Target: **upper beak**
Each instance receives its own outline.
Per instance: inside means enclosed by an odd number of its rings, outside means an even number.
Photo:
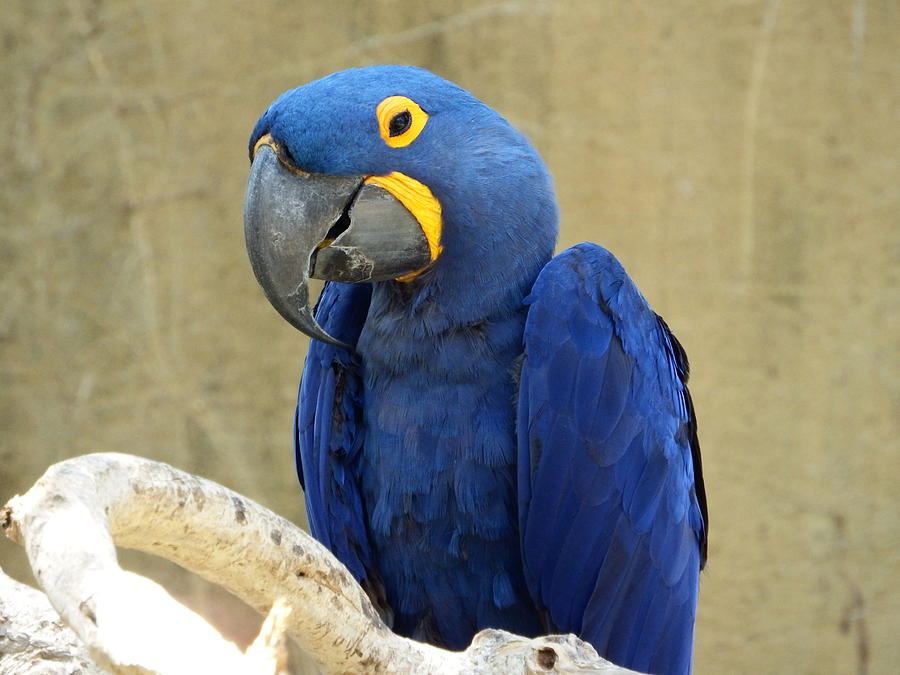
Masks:
[[[245,196],[244,217],[246,245],[255,275],[272,305],[291,324],[309,336],[339,346],[348,346],[329,335],[315,320],[309,297],[309,278],[346,282],[360,282],[392,279],[422,270],[432,261],[428,240],[416,219],[398,199],[378,185],[365,183],[365,176],[341,177],[306,173],[283,164],[270,144],[259,144],[253,160]]]

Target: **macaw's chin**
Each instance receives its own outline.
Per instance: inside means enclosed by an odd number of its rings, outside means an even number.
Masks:
[[[362,176],[335,176],[307,173],[290,165],[280,154],[277,142],[270,141],[257,144],[246,189],[244,216],[246,245],[255,275],[270,302],[287,321],[310,337],[341,346],[347,346],[327,334],[315,321],[309,295],[309,278],[351,283],[394,279],[411,275],[427,267],[433,260],[429,242],[417,218],[388,190]]]

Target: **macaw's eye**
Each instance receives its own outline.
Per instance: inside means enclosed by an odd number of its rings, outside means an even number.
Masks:
[[[401,96],[391,96],[380,102],[376,110],[376,116],[378,121],[380,134],[387,145],[393,148],[405,147],[414,141],[425,127],[429,117],[427,113],[417,104],[409,98]]]
[[[394,137],[398,136],[407,130],[411,126],[412,120],[412,114],[408,111],[402,111],[392,117],[389,126],[389,133],[390,137]]]

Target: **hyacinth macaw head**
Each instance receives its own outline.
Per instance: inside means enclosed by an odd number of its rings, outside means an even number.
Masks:
[[[429,298],[451,305],[459,321],[474,320],[504,303],[519,302],[553,251],[558,227],[557,210],[550,177],[540,157],[527,140],[502,117],[462,88],[423,69],[403,66],[376,66],[338,72],[282,94],[258,119],[250,139],[251,168],[245,203],[245,234],[253,268],[269,300],[286,320],[314,338],[337,343],[314,322],[307,285],[310,277],[343,282],[381,282],[407,284],[412,296],[427,289]]]

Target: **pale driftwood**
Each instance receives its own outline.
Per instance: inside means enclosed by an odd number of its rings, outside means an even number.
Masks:
[[[83,642],[62,620],[45,594],[11,578],[0,567],[0,675],[101,675],[108,672],[97,665]],[[243,675],[288,675],[286,635],[284,629],[284,620],[290,610],[284,603],[276,602],[265,621],[259,635],[243,657],[232,665],[240,665]]]
[[[266,673],[273,675],[289,675],[289,651],[287,643],[287,623],[293,608],[283,599],[278,599],[273,605],[257,637],[247,650],[246,656],[250,662],[255,664],[254,668],[255,672]]]
[[[225,641],[202,619],[173,600],[158,584],[118,568],[114,545],[137,549],[164,557],[225,588],[264,614],[280,597],[288,608],[276,619],[326,673],[631,673],[600,658],[589,645],[570,635],[529,639],[490,629],[477,635],[466,652],[450,652],[395,635],[382,623],[366,595],[342,564],[305,532],[248,499],[210,481],[177,470],[167,465],[128,455],[108,453],[83,456],[56,464],[24,495],[11,499],[1,518],[8,537],[24,545],[36,578],[61,616],[89,648],[96,661],[114,672],[143,673],[250,672],[249,658]]]
[[[62,621],[44,594],[9,577],[0,568],[0,675],[24,675],[38,673],[45,675],[102,675],[103,671],[94,664],[81,640]]]

